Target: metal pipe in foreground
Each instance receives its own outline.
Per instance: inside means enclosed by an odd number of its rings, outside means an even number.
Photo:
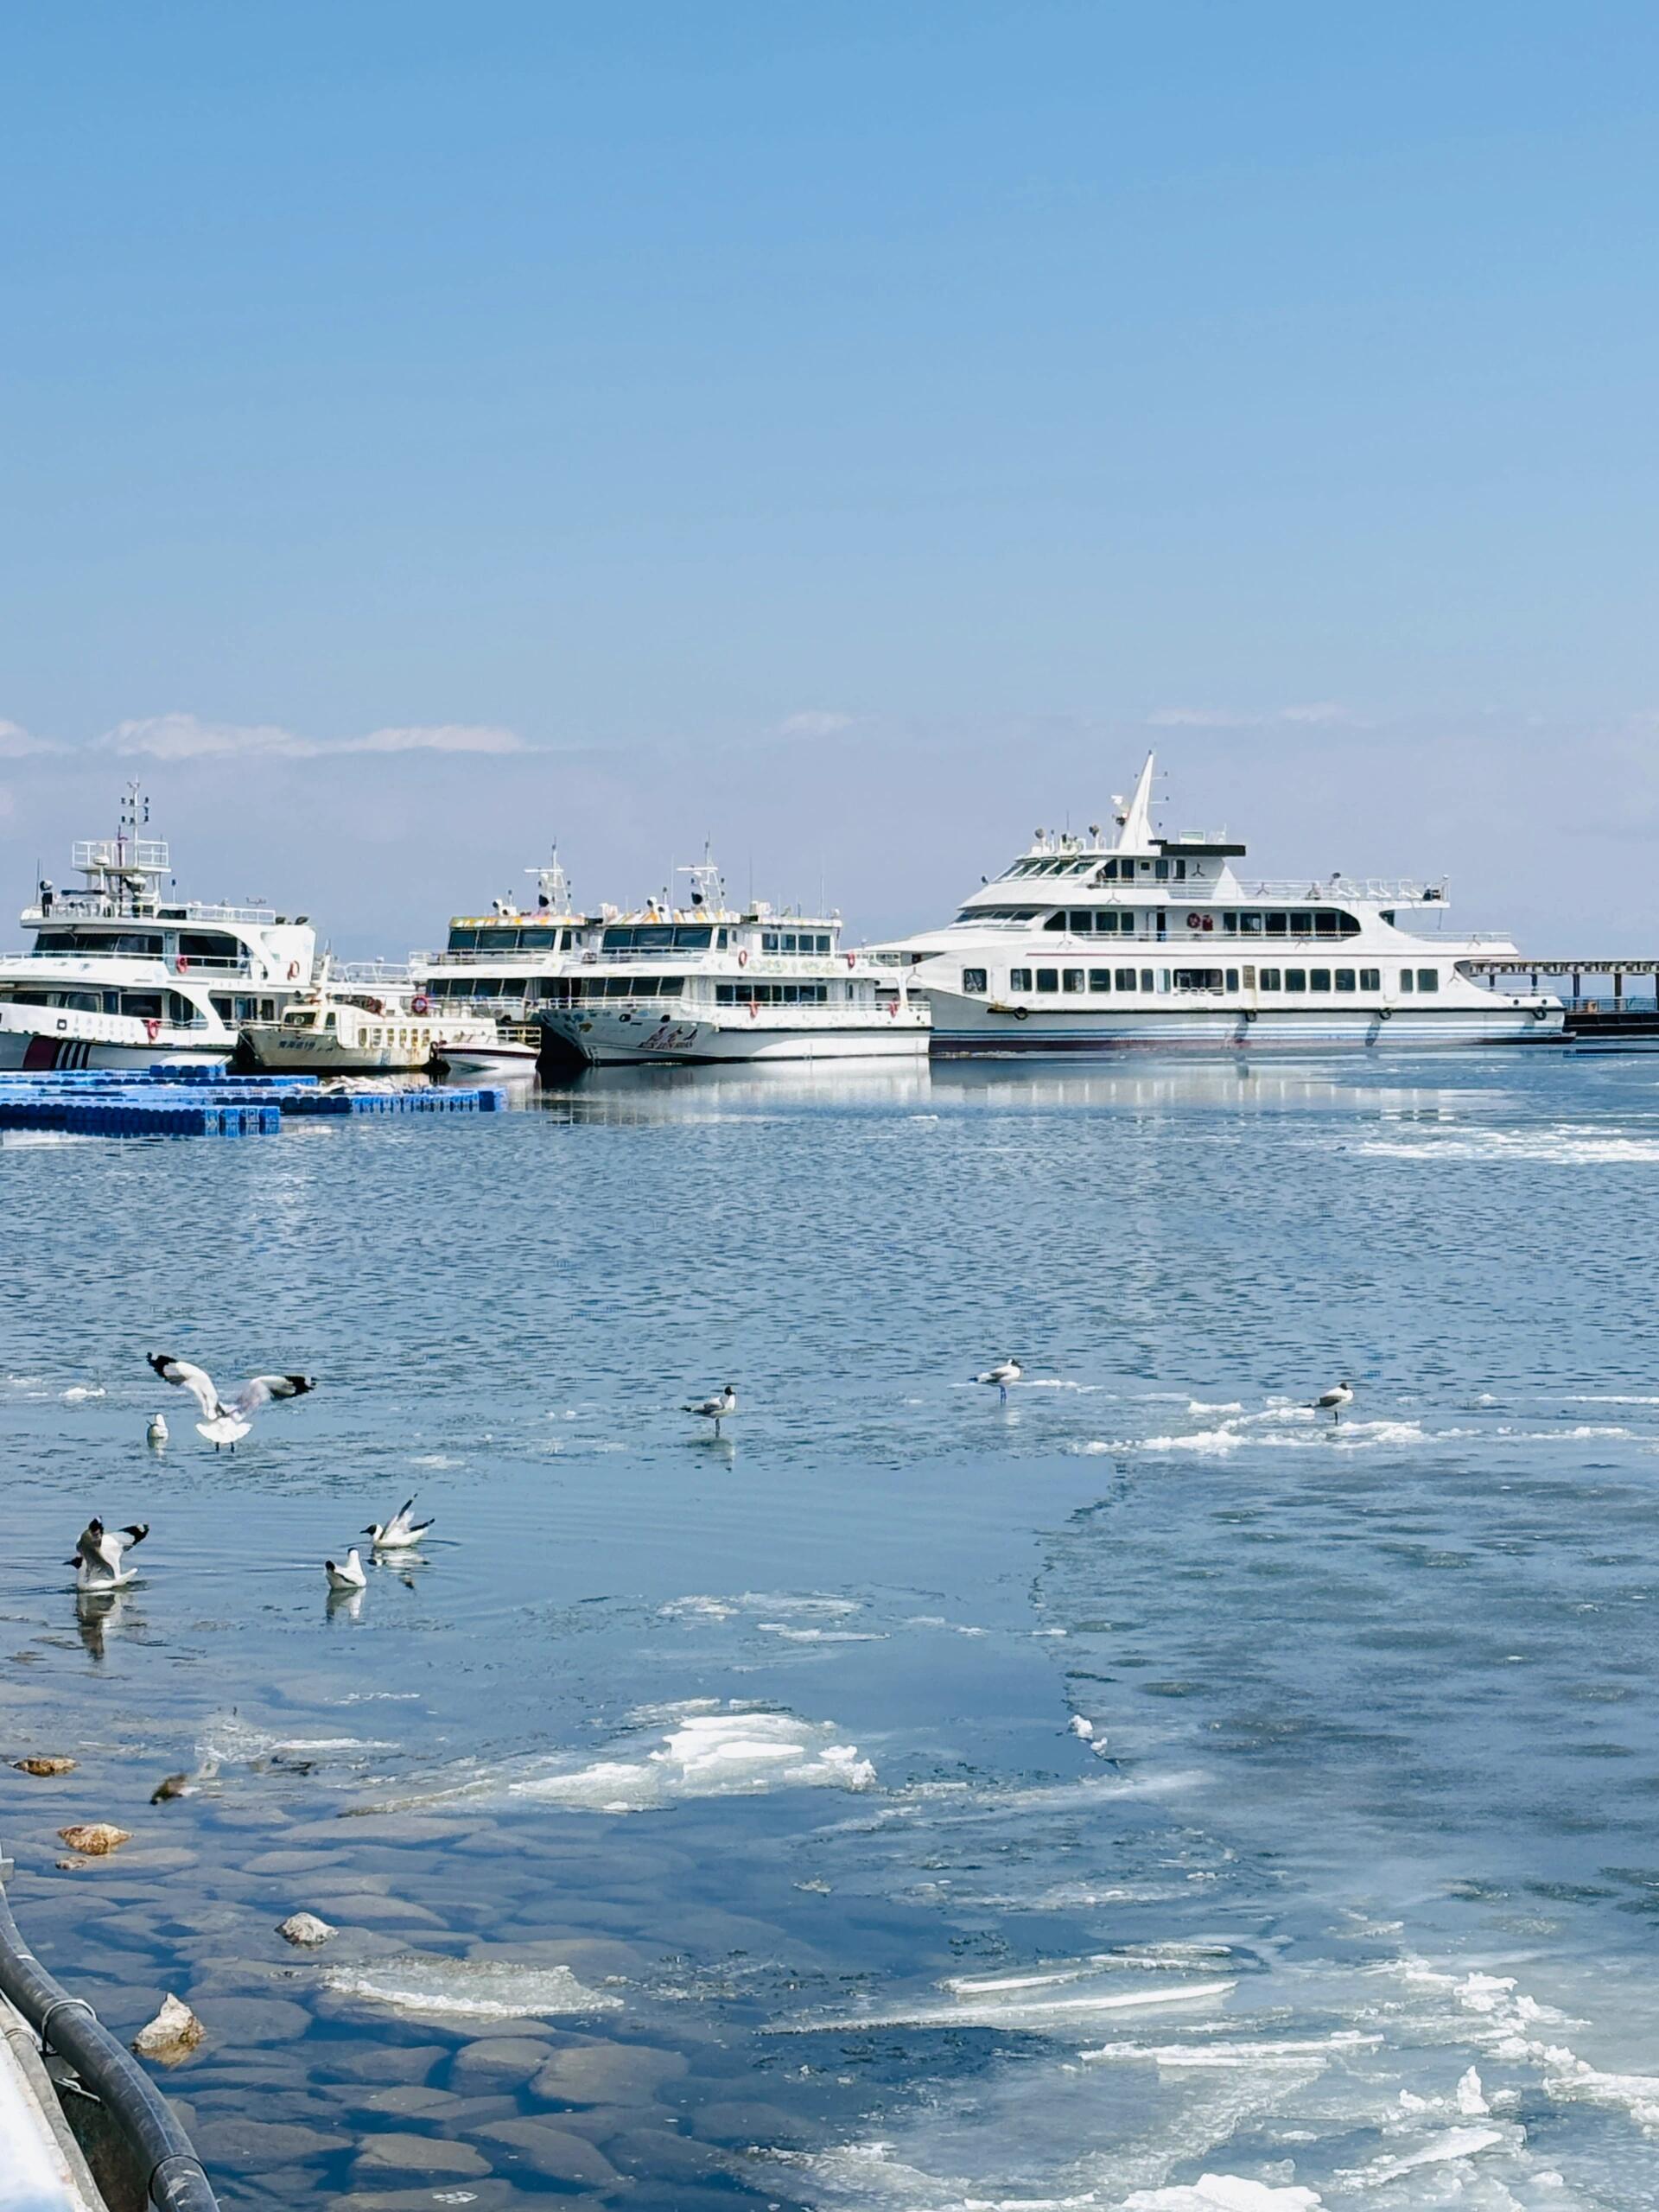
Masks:
[[[219,2212],[218,2202],[193,2147],[162,2094],[125,2047],[99,2021],[86,2000],[72,1997],[30,1952],[15,1921],[3,1888],[13,1862],[0,1855],[0,1991],[41,2037],[43,2046],[72,2063],[83,2082],[99,2098],[137,2159],[148,2200],[160,2212]]]

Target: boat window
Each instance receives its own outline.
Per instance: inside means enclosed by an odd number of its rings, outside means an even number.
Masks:
[[[338,1023],[336,1012],[331,1010],[327,1014],[322,1025],[325,1029],[330,1031],[337,1030]]]
[[[1043,925],[1045,930],[1048,931],[1063,931],[1066,926],[1066,913],[1063,911],[1058,911],[1049,915]]]
[[[1291,935],[1304,937],[1313,934],[1314,917],[1311,912],[1295,912],[1289,916]]]
[[[1109,970],[1105,969],[1091,969],[1089,972],[1089,981],[1088,987],[1090,993],[1108,993],[1111,987],[1111,975]]]
[[[1356,970],[1340,968],[1335,970],[1334,983],[1337,991],[1352,993],[1356,988],[1357,982]]]
[[[1278,968],[1263,968],[1258,971],[1258,988],[1263,991],[1278,992],[1281,988],[1282,980],[1281,972]]]
[[[1184,969],[1173,971],[1173,986],[1176,990],[1205,991],[1210,990],[1219,991],[1223,986],[1223,971],[1217,969]]]
[[[1239,970],[1230,969],[1225,971],[1225,983],[1227,990],[1230,992],[1236,992],[1239,988]]]
[[[1084,988],[1084,971],[1081,969],[1067,969],[1063,971],[1063,988],[1068,993],[1082,993]]]
[[[1244,935],[1259,935],[1263,933],[1265,918],[1260,912],[1244,911],[1238,914],[1238,925],[1239,933]]]
[[[1306,989],[1306,971],[1300,968],[1288,968],[1284,972],[1284,986],[1287,991],[1300,993]]]
[[[962,972],[962,988],[963,993],[969,995],[984,994],[988,988],[988,971],[982,968],[964,968]]]
[[[1359,985],[1362,991],[1375,992],[1380,989],[1381,982],[1380,970],[1376,969],[1362,969],[1359,972]]]
[[[274,1019],[276,1009],[274,1000],[264,999],[258,1001],[258,1019],[268,1022]]]
[[[1115,985],[1117,991],[1135,991],[1137,985],[1137,976],[1135,969],[1121,968],[1115,971]]]
[[[1265,917],[1265,934],[1283,936],[1287,933],[1289,917],[1282,912],[1267,913]]]
[[[1329,991],[1331,988],[1331,970],[1316,968],[1309,971],[1309,988],[1314,991]]]
[[[124,1014],[147,1020],[162,1018],[164,1010],[162,995],[159,992],[143,992],[126,991],[122,994],[121,1011]]]
[[[560,931],[550,927],[525,927],[518,934],[518,950],[556,950]]]
[[[237,1019],[238,1002],[229,996],[212,995],[210,1002],[215,1013],[222,1021],[228,1024]]]
[[[242,949],[237,939],[226,933],[209,931],[181,931],[178,939],[179,957],[215,962],[236,962]]]
[[[1058,989],[1058,970],[1051,968],[1039,968],[1036,972],[1036,988],[1040,993],[1053,993]]]
[[[1399,980],[1399,988],[1403,993],[1411,993],[1414,987],[1414,973],[1409,968],[1401,969]]]
[[[1417,971],[1417,988],[1420,992],[1434,992],[1438,990],[1439,983],[1438,969],[1433,968],[1420,968]]]
[[[1032,970],[1027,968],[1012,968],[1009,972],[1009,988],[1011,991],[1029,992],[1032,988]]]
[[[452,927],[448,934],[448,949],[452,951],[474,951],[478,948],[479,933],[476,928],[470,929]]]

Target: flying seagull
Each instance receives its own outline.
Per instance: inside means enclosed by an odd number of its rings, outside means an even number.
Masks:
[[[1007,1405],[1008,1387],[1021,1381],[1023,1374],[1022,1364],[1015,1358],[1011,1357],[976,1376],[973,1379],[978,1384],[996,1386],[999,1392],[999,1403]]]
[[[315,1388],[315,1379],[302,1375],[258,1375],[249,1379],[228,1404],[221,1399],[210,1376],[201,1368],[168,1354],[152,1353],[147,1356],[149,1366],[162,1379],[191,1393],[205,1417],[197,1426],[198,1433],[213,1444],[216,1451],[223,1445],[233,1446],[249,1433],[251,1414],[267,1402],[305,1395]]]
[[[357,1547],[351,1547],[342,1565],[331,1559],[325,1560],[325,1571],[330,1592],[361,1591],[365,1585],[366,1578]]]
[[[1351,1383],[1344,1379],[1311,1402],[1310,1409],[1332,1412],[1333,1425],[1339,1423],[1342,1410],[1352,1402],[1355,1394]]]
[[[78,1591],[99,1592],[115,1590],[137,1579],[137,1569],[124,1566],[124,1555],[130,1548],[143,1541],[149,1533],[149,1524],[133,1524],[118,1530],[106,1530],[99,1517],[92,1517],[79,1537],[75,1556],[67,1563],[77,1568],[76,1585]]]
[[[698,1402],[686,1402],[682,1410],[713,1422],[713,1436],[719,1439],[722,1421],[734,1416],[739,1408],[735,1387],[728,1382],[719,1394]]]
[[[375,1551],[406,1549],[416,1546],[433,1524],[432,1518],[416,1523],[411,1516],[416,1501],[411,1496],[385,1524],[371,1524],[361,1532],[370,1535]]]

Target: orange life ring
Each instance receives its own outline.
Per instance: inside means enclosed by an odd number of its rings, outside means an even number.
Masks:
[[[159,1020],[153,1018],[145,1018],[144,1025],[149,1040],[154,1042],[159,1035],[161,1025]]]
[[[430,1001],[424,994],[417,994],[410,1000],[411,1012],[417,1016],[425,1016],[430,1012]]]
[[[190,965],[188,957],[181,953],[175,957],[175,965],[176,972],[182,974],[188,972]]]
[[[749,955],[747,949],[741,949],[737,954],[737,960],[740,967],[745,967],[748,964]]]

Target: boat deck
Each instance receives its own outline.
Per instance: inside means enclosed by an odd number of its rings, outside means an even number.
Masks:
[[[29,2025],[3,1999],[0,1999],[0,2212],[105,2212],[105,2204],[64,2120]]]

